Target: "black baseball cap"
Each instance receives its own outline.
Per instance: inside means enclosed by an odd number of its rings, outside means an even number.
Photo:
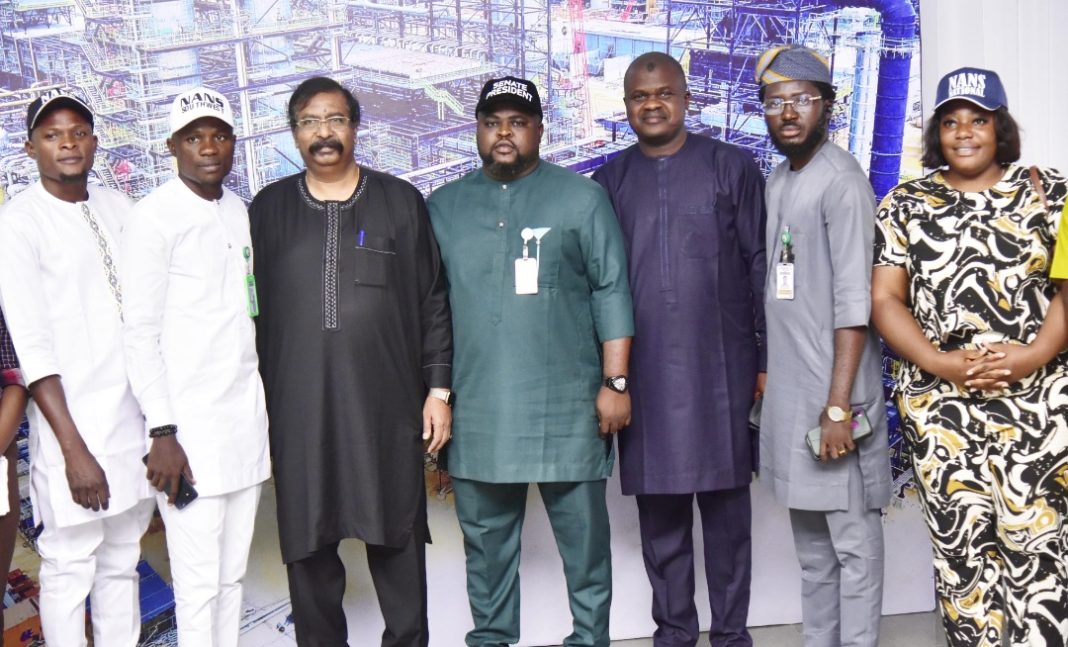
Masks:
[[[29,105],[26,119],[27,137],[31,136],[33,130],[41,118],[51,111],[63,107],[70,108],[78,112],[87,119],[91,126],[95,124],[92,112],[84,100],[66,89],[53,89],[42,94]]]
[[[491,79],[483,86],[475,111],[476,115],[491,110],[495,107],[502,104],[509,104],[525,112],[542,117],[543,115],[540,97],[536,86],[531,81],[512,76],[508,76],[497,79]]]

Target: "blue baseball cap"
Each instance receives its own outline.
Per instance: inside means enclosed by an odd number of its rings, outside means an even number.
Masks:
[[[1007,107],[1007,97],[1001,81],[997,74],[993,71],[970,67],[963,67],[948,73],[939,82],[936,94],[935,111],[947,102],[959,99],[968,101],[988,111],[993,111],[1003,107]]]

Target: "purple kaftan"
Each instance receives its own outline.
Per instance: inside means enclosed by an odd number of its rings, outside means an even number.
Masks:
[[[754,442],[746,425],[757,373],[765,368],[763,292],[766,271],[764,181],[750,154],[737,147],[691,133],[678,153],[664,158],[649,158],[633,145],[593,175],[610,195],[626,240],[635,313],[635,333],[630,363],[633,414],[631,426],[619,435],[622,488],[624,494],[678,494],[742,487],[750,482],[755,459]]]

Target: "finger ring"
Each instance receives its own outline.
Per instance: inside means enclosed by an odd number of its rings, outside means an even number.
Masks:
[[[843,456],[847,454],[848,454],[848,450],[843,448],[844,449],[839,449],[837,453],[839,457],[840,456]]]

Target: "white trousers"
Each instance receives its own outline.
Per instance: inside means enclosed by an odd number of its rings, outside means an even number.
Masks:
[[[881,614],[884,571],[884,546],[881,510],[864,508],[863,485],[858,460],[855,453],[844,459],[851,461],[849,480],[849,509],[844,511],[811,511],[791,509],[790,514],[796,553],[802,572],[802,606],[804,647],[877,647]]]
[[[166,527],[166,536],[176,603],[176,615],[179,647],[237,647],[242,607],[242,581],[246,571],[250,547],[262,485],[258,484],[238,491],[216,496],[201,496],[181,511],[167,504],[165,494],[158,495],[159,508]]]
[[[87,643],[85,627],[85,600],[88,595],[91,601],[94,645],[111,647],[136,647],[141,629],[141,618],[139,602],[139,578],[136,569],[141,554],[140,541],[151,519],[155,501],[147,498],[120,514],[64,528],[45,526],[36,544],[41,557],[40,576],[40,614],[44,636],[49,647],[85,647]]]

